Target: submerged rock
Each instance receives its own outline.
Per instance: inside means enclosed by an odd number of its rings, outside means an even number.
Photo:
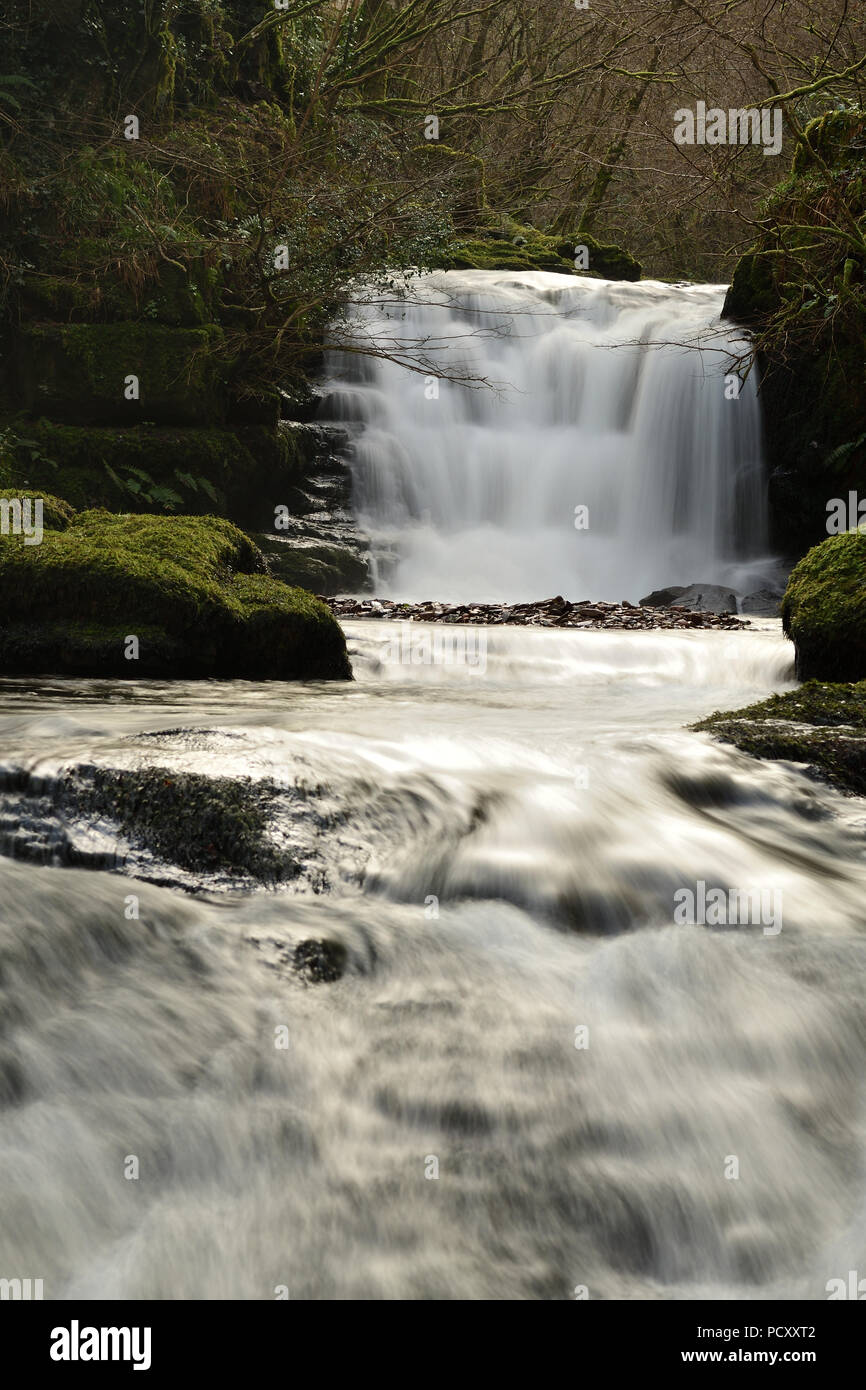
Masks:
[[[138,769],[95,768],[90,774],[82,771],[60,787],[61,801],[81,815],[112,820],[133,840],[142,844],[156,858],[200,874],[233,874],[273,883],[295,877],[299,869],[292,856],[276,848],[267,838],[268,808],[274,794],[270,787],[244,779],[205,776],[157,766]]]
[[[296,972],[309,983],[330,983],[340,979],[345,972],[349,954],[341,942],[328,939],[309,939],[298,944],[294,952],[293,965]]]
[[[28,544],[26,535],[0,534],[0,673],[45,673],[100,677],[209,677],[263,679],[349,679],[351,672],[343,634],[328,609],[307,592],[290,587],[269,575],[262,555],[249,538],[226,520],[210,517],[122,515],[96,510],[58,519],[65,529],[51,529],[48,516],[40,543]]]

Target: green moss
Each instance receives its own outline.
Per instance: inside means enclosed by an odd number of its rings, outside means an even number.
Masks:
[[[616,246],[601,244],[588,234],[576,233],[572,239],[551,236],[507,219],[501,219],[494,225],[483,227],[468,238],[457,240],[435,262],[441,269],[544,270],[570,274],[586,273],[605,279],[640,280],[641,266],[629,253]],[[588,250],[587,272],[578,271],[575,265],[575,249],[583,244]]]
[[[245,779],[216,778],[157,767],[136,770],[96,769],[87,774],[77,773],[72,783],[62,787],[61,798],[78,814],[114,820],[130,838],[142,842],[153,855],[195,872],[243,874],[271,882],[296,877],[299,868],[289,855],[276,849],[267,839],[268,808],[275,794],[272,787]]]
[[[73,423],[113,423],[134,424],[144,421],[178,424],[212,423],[221,419],[224,412],[216,355],[223,346],[223,332],[214,326],[191,329],[172,328],[155,323],[127,323],[101,324],[37,324],[19,329],[15,335],[16,372],[19,397],[27,412]],[[138,377],[140,399],[127,399],[127,378]]]
[[[860,680],[866,677],[866,534],[858,531],[828,538],[809,551],[792,571],[782,603],[783,628],[795,645],[799,679]]]
[[[816,165],[816,154],[830,167],[843,163],[848,159],[854,139],[864,131],[864,112],[854,109],[830,110],[809,122],[804,129],[804,140],[797,142],[792,165],[792,174],[796,177],[805,173]]]
[[[769,495],[774,548],[795,557],[823,537],[826,499],[866,487],[866,251],[862,231],[866,214],[866,111],[850,109],[830,112],[809,124],[795,151],[792,168],[767,200],[757,242],[737,265],[723,314],[752,328],[760,371],[766,441],[771,471]]]
[[[771,258],[755,253],[750,253],[743,256],[737,264],[724,306],[724,316],[745,324],[771,313],[778,303],[778,297]]]
[[[208,323],[213,295],[213,276],[201,264],[188,271],[179,265],[163,264],[147,283],[135,288],[110,275],[97,276],[80,270],[75,264],[82,247],[76,243],[74,248],[67,248],[65,253],[70,262],[68,274],[30,272],[23,275],[12,296],[11,310],[21,320],[79,323],[142,320],[146,325],[154,322],[173,327],[199,327]],[[111,244],[105,243],[104,258],[112,257]]]
[[[733,712],[717,712],[693,727],[709,732],[755,756],[775,760],[788,760],[808,764],[836,785],[859,794],[866,794],[866,682],[851,684],[829,684],[811,681],[794,691],[772,697],[764,702]]]
[[[41,500],[43,505],[42,524],[44,529],[65,530],[74,517],[74,509],[66,501],[46,493],[30,490],[0,487],[0,498],[17,499]]]
[[[97,286],[92,283],[84,283],[58,275],[30,273],[23,276],[16,300],[18,312],[35,318],[68,321],[76,318],[85,320],[98,313],[100,298]]]
[[[76,516],[65,532],[47,531],[40,545],[25,546],[21,537],[0,537],[0,608],[6,624],[0,631],[0,669],[130,676],[176,675],[263,678],[347,678],[350,672],[343,634],[328,609],[302,590],[290,588],[267,575],[263,558],[251,541],[228,521],[215,518],[134,516],[92,510]],[[127,636],[139,638],[139,659],[126,659]],[[69,641],[63,636],[65,622],[73,625]],[[107,660],[106,645],[114,644]]]
[[[299,432],[248,425],[234,430],[138,426],[131,428],[66,425],[44,420],[18,422],[6,448],[6,476],[1,481],[9,486],[44,487],[79,508],[105,507],[111,510],[230,515],[244,525],[262,527],[272,523],[275,507],[297,481],[305,463]]]

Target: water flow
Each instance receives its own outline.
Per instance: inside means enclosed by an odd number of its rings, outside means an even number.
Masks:
[[[726,583],[744,591],[759,585],[767,552],[766,490],[755,372],[739,384],[735,366],[748,347],[732,328],[719,323],[724,287],[615,283],[553,274],[467,271],[426,276],[402,298],[361,298],[348,313],[349,346],[377,345],[376,359],[350,350],[330,353],[327,368],[332,386],[323,413],[351,427],[356,506],[374,542],[381,591],[402,598],[519,600],[561,593],[568,598],[638,599],[654,588],[673,584]]]
[[[595,1298],[826,1298],[826,1281],[865,1267],[866,1169],[862,803],[837,796],[788,766],[765,766],[682,727],[717,705],[736,706],[791,681],[791,649],[772,622],[752,633],[566,633],[490,630],[485,671],[389,662],[390,625],[349,625],[356,683],[332,687],[199,683],[6,682],[0,690],[4,830],[28,784],[41,792],[44,818],[59,815],[51,794],[64,765],[138,765],[274,780],[286,790],[273,834],[307,841],[324,887],[191,897],[129,876],[0,860],[0,1272],[45,1279],[45,1297],[270,1298],[285,1285],[293,1298],[569,1298],[580,1284]],[[782,931],[677,925],[673,893],[699,880],[724,886],[766,885],[782,892]],[[346,974],[333,984],[307,985],[291,968],[297,943],[328,938],[346,950]],[[589,1028],[589,1048],[575,1048],[575,1028]],[[139,919],[126,917],[129,893],[139,897]]]

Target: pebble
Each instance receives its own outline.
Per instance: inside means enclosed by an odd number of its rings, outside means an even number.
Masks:
[[[750,627],[749,621],[734,614],[691,611],[679,605],[664,608],[639,606],[626,601],[618,603],[582,601],[570,602],[558,595],[548,600],[515,604],[449,604],[432,601],[408,603],[385,599],[316,596],[330,607],[336,617],[385,620],[414,620],[418,622],[484,625],[500,624],[565,628],[646,630],[651,629],[741,629]]]

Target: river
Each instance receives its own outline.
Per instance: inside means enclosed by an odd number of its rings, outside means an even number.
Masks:
[[[396,663],[387,625],[348,624],[356,681],[346,685],[4,681],[0,694],[6,832],[24,785],[47,797],[18,858],[0,858],[0,1095],[0,1268],[44,1279],[46,1298],[540,1299],[825,1298],[825,1282],[863,1264],[866,943],[862,934],[864,808],[784,765],[761,764],[684,726],[716,707],[734,707],[791,683],[791,649],[772,620],[746,632],[575,633],[487,629],[483,665]],[[198,896],[128,875],[40,862],[32,847],[51,822],[51,790],[65,767],[140,763],[273,780],[287,797],[273,834],[296,843],[305,873],[281,892],[214,885]],[[701,880],[726,887],[773,886],[785,908],[779,931],[675,923],[674,893]],[[341,978],[312,984],[290,965],[298,942],[325,939],[346,948]],[[96,826],[66,827],[83,853],[126,855],[114,832]],[[134,892],[140,917],[124,915]]]

